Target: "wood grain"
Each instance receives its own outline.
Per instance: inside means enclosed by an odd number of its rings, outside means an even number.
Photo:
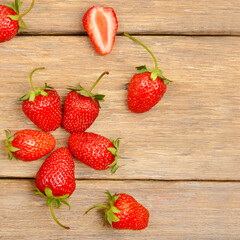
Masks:
[[[27,128],[36,129],[32,123],[22,114],[21,105],[16,99],[29,91],[29,74],[32,69],[39,66],[47,66],[46,70],[36,73],[34,77],[36,87],[46,82],[58,89],[63,101],[67,93],[66,87],[70,85],[76,85],[80,82],[86,87],[90,86],[101,73],[106,70],[110,70],[110,75],[105,77],[96,88],[96,92],[106,94],[106,99],[102,106],[100,114],[96,121],[89,130],[105,136],[114,138],[121,137],[120,154],[123,158],[119,160],[120,170],[112,177],[108,171],[96,171],[76,161],[76,177],[80,179],[90,178],[97,179],[111,178],[120,179],[204,179],[227,180],[240,180],[239,144],[240,140],[240,90],[239,81],[240,43],[238,37],[138,37],[153,50],[165,75],[175,81],[169,86],[165,96],[158,105],[148,112],[143,114],[132,114],[126,107],[126,85],[135,71],[134,67],[143,64],[152,65],[152,60],[142,48],[126,38],[117,36],[116,45],[111,55],[103,57],[97,55],[92,47],[88,37],[74,37],[17,37],[10,43],[0,44],[0,80],[1,84],[0,101],[0,126],[1,130],[0,139],[4,139],[3,129],[19,130]],[[28,163],[20,161],[7,161],[3,143],[0,147],[0,158],[1,164],[0,177],[34,177],[43,160]],[[52,134],[57,138],[57,147],[66,146],[69,134],[61,128]]]
[[[82,17],[87,10],[94,5],[103,5],[115,8],[119,23],[119,27],[118,32],[120,33],[125,31],[130,33],[151,34],[208,34],[212,35],[217,34],[240,35],[240,0],[230,0],[226,1],[222,0],[171,0],[173,1],[165,0],[138,0],[124,1],[112,0],[109,4],[107,1],[99,0],[90,1],[84,0],[68,0],[56,1],[40,0],[36,2],[34,7],[30,13],[24,17],[25,20],[30,30],[23,32],[29,34],[77,34],[85,32],[82,25]],[[24,12],[30,5],[31,0],[25,0],[21,10]],[[4,4],[10,1],[6,0],[0,0],[0,4]]]
[[[46,205],[45,199],[33,195],[34,182],[29,180],[0,180],[0,220],[0,233],[1,239],[7,240],[16,239],[87,239],[93,239],[97,240],[108,239],[124,240],[131,239],[149,239],[153,240],[170,239],[239,239],[240,219],[240,183],[235,183],[183,182],[135,181],[77,181],[77,186],[76,190],[69,201],[72,207],[71,212],[64,206],[55,212],[59,220],[71,227],[69,231],[61,229],[51,218],[50,211]],[[108,227],[102,228],[103,219],[101,214],[94,210],[87,215],[83,216],[84,211],[89,207],[95,204],[103,203],[107,200],[104,192],[107,188],[112,192],[124,192],[133,196],[150,211],[150,216],[149,226],[144,230],[140,231],[122,230],[115,230]]]

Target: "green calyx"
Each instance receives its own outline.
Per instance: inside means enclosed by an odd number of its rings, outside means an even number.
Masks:
[[[7,4],[6,6],[14,10],[17,14],[18,15],[9,15],[7,16],[13,20],[18,21],[19,29],[18,27],[18,31],[19,33],[21,29],[28,29],[28,28],[26,24],[22,19],[23,15],[24,16],[29,12],[30,12],[34,5],[35,0],[32,0],[32,2],[30,7],[25,13],[21,14],[20,13],[20,8],[22,4],[22,2],[18,0],[15,0],[15,2],[11,4]]]
[[[108,204],[104,205],[95,205],[91,207],[86,211],[84,215],[88,213],[91,209],[98,207],[103,208],[99,210],[105,213],[104,224],[103,226],[105,226],[107,221],[112,227],[112,222],[117,222],[121,220],[114,214],[116,213],[120,213],[121,211],[117,208],[114,205],[117,200],[120,196],[121,195],[116,195],[116,193],[113,195],[111,195],[109,191],[106,191],[105,193],[108,197]]]
[[[86,97],[90,97],[94,103],[98,104],[100,108],[100,103],[98,102],[103,101],[104,101],[104,99],[105,95],[97,94],[93,94],[92,91],[94,88],[98,83],[104,75],[109,74],[109,72],[103,72],[92,86],[89,91],[85,90],[80,84],[79,87],[69,87],[68,90],[73,90],[77,93],[81,95]]]
[[[40,195],[41,196],[47,199],[47,206],[50,206],[51,214],[56,223],[60,226],[66,229],[70,229],[70,227],[64,225],[59,222],[55,216],[53,209],[53,203],[55,203],[55,206],[57,209],[60,208],[61,204],[64,204],[68,206],[70,211],[71,207],[70,204],[64,199],[67,199],[69,196],[69,194],[67,194],[63,196],[59,196],[57,197],[53,196],[52,191],[50,188],[46,187],[45,190],[45,194],[43,193],[37,188],[34,190],[34,194]]]
[[[135,68],[138,70],[138,74],[144,73],[146,72],[150,72],[151,74],[151,78],[154,82],[157,78],[158,77],[163,80],[164,84],[167,85],[172,81],[163,76],[162,71],[162,70],[158,68],[157,60],[156,59],[153,53],[143,44],[138,40],[128,34],[124,33],[124,37],[125,36],[131,39],[136,42],[140,45],[145,49],[148,51],[148,52],[152,57],[154,61],[155,65],[155,69],[150,69],[145,66],[147,65],[140,66]]]
[[[48,93],[44,90],[53,90],[53,88],[52,88],[45,83],[45,85],[44,86],[37,89],[34,87],[32,79],[33,73],[37,71],[38,70],[46,69],[44,67],[40,67],[35,69],[31,72],[30,77],[30,82],[33,89],[23,96],[24,97],[19,98],[20,101],[24,101],[28,99],[29,99],[30,102],[34,102],[35,98],[40,95],[47,96],[48,96]]]
[[[11,131],[9,130],[5,130],[6,138],[4,141],[4,143],[8,153],[8,159],[11,160],[14,158],[17,159],[13,154],[13,152],[19,151],[20,149],[13,146],[12,145],[12,141],[18,136],[11,136]]]
[[[118,158],[122,157],[119,155],[118,154],[119,146],[120,142],[120,138],[118,138],[115,140],[110,139],[111,143],[112,142],[114,146],[114,148],[112,147],[106,149],[111,152],[115,157],[115,160],[109,165],[108,166],[110,169],[111,167],[111,174],[114,174],[117,170],[119,167],[118,162]]]

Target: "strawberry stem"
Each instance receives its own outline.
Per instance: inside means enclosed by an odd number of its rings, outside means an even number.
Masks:
[[[90,95],[91,92],[101,79],[106,73],[108,76],[109,72],[103,72],[92,86],[88,92]]]
[[[157,61],[153,53],[143,44],[138,40],[126,33],[124,33],[124,36],[126,36],[136,42],[149,52],[149,53],[152,57],[154,61],[155,65],[155,69],[154,72],[157,72],[158,70],[158,66]]]
[[[109,209],[109,207],[105,205],[95,205],[91,207],[84,213],[84,215],[88,213],[88,212],[94,208],[99,207],[107,209]]]
[[[40,67],[35,69],[31,72],[30,77],[30,82],[32,87],[35,92],[36,90],[36,89],[33,84],[32,77],[34,72],[36,72],[38,70],[46,69],[44,67]]]
[[[71,228],[69,227],[64,225],[59,222],[55,216],[53,209],[53,200],[50,205],[51,214],[56,223],[60,226],[68,230]]]
[[[32,2],[30,8],[24,13],[20,15],[19,14],[19,19],[26,15],[29,11],[30,12],[34,5],[35,0],[32,0]]]

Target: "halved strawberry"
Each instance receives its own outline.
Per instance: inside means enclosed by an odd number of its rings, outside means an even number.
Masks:
[[[116,33],[118,28],[118,23],[116,15],[113,9],[114,8],[109,7],[99,6],[94,6],[88,10],[85,14],[82,21],[85,29],[87,32],[97,52],[101,55],[105,55],[110,53],[113,47],[115,40]]]

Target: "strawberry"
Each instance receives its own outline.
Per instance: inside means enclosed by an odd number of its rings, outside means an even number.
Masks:
[[[61,105],[60,98],[58,94],[54,89],[50,87],[45,83],[45,86],[41,87],[37,89],[34,86],[32,82],[32,76],[34,72],[40,69],[45,69],[43,68],[36,68],[31,72],[30,77],[30,82],[33,89],[23,96],[19,100],[23,101],[22,105],[22,109],[26,116],[36,125],[43,131],[53,131],[57,129],[61,124],[61,120],[62,116],[61,111]]]
[[[108,204],[106,205],[95,205],[87,210],[85,214],[89,212],[92,209],[96,207],[100,207],[104,209],[101,210],[105,213],[105,220],[104,225],[106,224],[106,220],[113,228],[120,229],[125,229],[140,230],[146,228],[148,224],[149,217],[149,213],[147,209],[139,203],[131,196],[123,193],[111,195],[109,191],[105,192],[105,193],[108,197]]]
[[[113,9],[113,8],[101,6],[94,6],[88,10],[85,14],[82,21],[83,21],[83,25],[89,36],[95,49],[100,55],[104,55],[109,54],[112,50],[115,41],[115,37],[117,32],[118,27],[118,23],[116,15]]]
[[[137,67],[138,73],[133,76],[129,84],[128,89],[128,94],[127,98],[128,106],[129,110],[135,113],[142,113],[148,111],[159,102],[165,93],[167,88],[168,83],[172,81],[163,76],[162,72],[159,68],[155,57],[151,51],[143,44],[139,41],[133,37],[125,33],[123,34],[136,42],[146,49],[152,57],[155,63],[155,68],[154,70],[147,68],[144,64],[144,66]]]
[[[26,15],[33,7],[34,3],[34,0],[32,0],[32,3],[30,7],[25,13],[21,14],[19,14],[19,12],[22,2],[18,1],[20,0],[15,0],[15,3],[9,4],[5,6],[4,5],[0,5],[0,42],[3,42],[11,40],[21,29],[28,29],[26,24],[22,19],[22,17]]]
[[[80,86],[78,87],[72,87],[68,89],[73,91],[68,93],[64,103],[64,108],[62,124],[63,128],[71,133],[84,131],[91,126],[97,117],[99,113],[99,101],[103,101],[104,95],[90,93],[100,80],[105,74],[110,74],[107,72],[101,73],[101,75],[93,85],[88,92]]]
[[[104,170],[110,167],[112,168],[111,171],[112,174],[115,173],[119,166],[118,165],[117,160],[119,156],[118,154],[119,142],[119,138],[114,141],[107,138],[94,133],[85,132],[73,133],[69,138],[68,145],[70,150],[74,157],[89,166],[97,170]]]
[[[56,142],[53,136],[49,133],[34,130],[30,130],[26,129],[17,132],[12,136],[10,136],[11,134],[10,130],[5,130],[6,135],[7,139],[5,141],[5,145],[7,149],[8,153],[8,158],[11,160],[13,157],[24,161],[31,161],[39,159],[51,152],[55,147]]]
[[[42,165],[37,174],[35,181],[37,189],[33,193],[40,195],[45,198],[47,198],[47,206],[50,206],[51,212],[53,218],[60,226],[64,228],[69,229],[69,227],[62,225],[56,218],[53,211],[53,201],[58,209],[61,205],[61,203],[65,204],[70,207],[69,203],[65,200],[74,192],[76,186],[75,182],[74,171],[75,167],[74,166],[73,158],[70,152],[67,148],[60,148],[51,153]]]

